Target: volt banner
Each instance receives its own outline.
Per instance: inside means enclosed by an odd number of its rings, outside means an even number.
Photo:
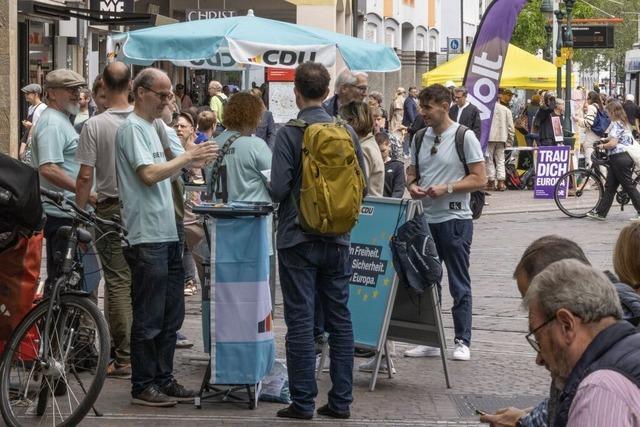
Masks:
[[[519,15],[527,0],[494,0],[487,9],[481,22],[471,49],[463,82],[468,91],[468,100],[480,110],[481,124],[481,144],[485,151],[487,147],[494,107],[498,94],[499,84],[508,47]]]

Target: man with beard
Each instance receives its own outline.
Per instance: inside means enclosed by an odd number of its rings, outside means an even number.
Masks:
[[[553,422],[553,426],[605,426],[640,426],[640,335],[631,324],[622,320],[622,308],[615,287],[604,274],[577,260],[566,259],[552,264],[534,278],[524,298],[523,306],[529,310],[529,333],[525,337],[537,354],[536,363],[547,368],[553,377],[564,384]]]
[[[79,165],[74,158],[79,137],[69,119],[69,115],[76,115],[79,111],[79,97],[81,87],[86,85],[84,78],[79,74],[71,70],[65,69],[58,69],[46,74],[45,85],[48,103],[48,108],[42,112],[38,124],[33,133],[32,150],[32,165],[39,170],[41,186],[53,191],[63,192],[65,197],[74,200],[76,189],[76,179],[79,169]],[[47,260],[47,276],[49,280],[55,276],[56,270],[56,264],[54,258],[55,252],[64,252],[66,243],[64,239],[57,238],[56,233],[61,226],[72,225],[72,217],[50,204],[45,203],[44,208],[46,215],[46,221],[44,229],[44,236],[47,242],[46,246]],[[96,198],[95,192],[90,194],[89,203],[95,204]]]

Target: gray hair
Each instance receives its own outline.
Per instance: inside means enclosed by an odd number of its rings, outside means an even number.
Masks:
[[[364,72],[352,72],[346,68],[340,72],[336,78],[334,89],[337,93],[341,87],[345,85],[356,85],[358,76],[363,76],[368,78],[368,74]]]
[[[551,264],[534,278],[523,300],[523,307],[529,309],[536,301],[540,308],[544,318],[548,319],[554,316],[559,309],[567,309],[585,323],[594,322],[610,316],[618,319],[622,319],[622,310],[620,301],[615,287],[603,273],[575,259],[565,259]]]
[[[137,97],[137,89],[140,87],[148,88],[152,86],[157,78],[168,75],[165,72],[159,69],[155,68],[146,68],[137,75],[133,81],[132,87],[132,91],[135,97]]]
[[[459,86],[454,89],[454,93],[462,93],[462,96],[467,96],[468,92],[465,86]]]

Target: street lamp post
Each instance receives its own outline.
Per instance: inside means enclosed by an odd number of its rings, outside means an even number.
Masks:
[[[543,52],[543,59],[549,62],[553,62],[553,47],[552,43],[553,23],[553,19],[554,9],[553,0],[543,0],[541,5],[540,10],[544,18],[546,23],[545,28],[547,39],[547,43],[546,47]]]
[[[562,97],[562,65],[558,60],[561,56],[561,50],[563,46],[563,35],[562,22],[565,16],[564,12],[561,10],[556,10],[555,14],[558,25],[558,34],[556,46],[556,54],[557,82],[557,89],[556,93],[558,97]]]
[[[571,97],[572,57],[573,55],[571,51],[567,58],[566,66],[565,103],[565,120],[564,127],[567,131],[571,130],[571,118],[572,114],[571,103]],[[564,45],[572,51],[573,46],[572,21],[572,14],[575,0],[564,0],[566,12],[567,29],[566,28]],[[569,140],[572,146],[574,139],[572,135]]]

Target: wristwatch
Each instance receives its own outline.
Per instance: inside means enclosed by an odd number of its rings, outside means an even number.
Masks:
[[[452,183],[448,183],[450,184],[447,184],[447,192],[448,194],[452,194],[454,189],[454,185]]]

